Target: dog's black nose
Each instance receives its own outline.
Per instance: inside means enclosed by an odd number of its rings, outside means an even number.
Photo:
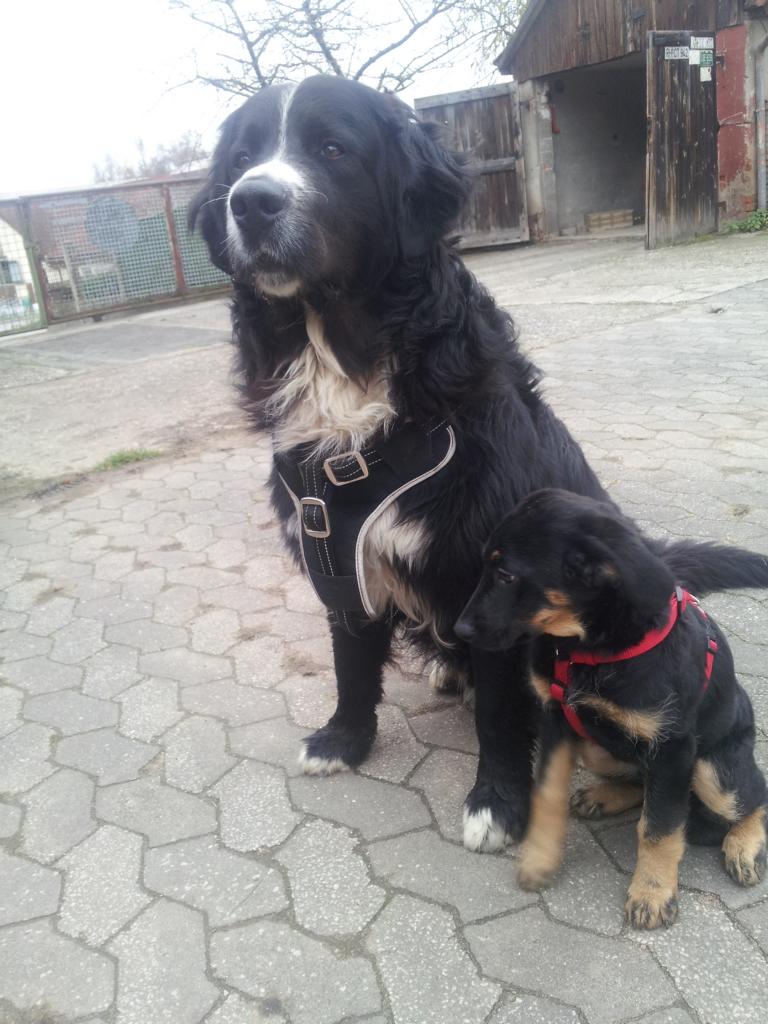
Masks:
[[[241,180],[230,193],[229,205],[236,222],[243,226],[269,222],[275,219],[289,203],[289,191],[279,182],[267,177],[254,177]]]
[[[460,639],[468,642],[472,640],[475,635],[476,631],[473,625],[466,620],[460,618],[456,623],[454,627],[454,632]]]

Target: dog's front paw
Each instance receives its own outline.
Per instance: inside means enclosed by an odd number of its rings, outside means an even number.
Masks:
[[[722,846],[726,871],[737,884],[746,887],[756,885],[765,876],[767,858],[765,820],[763,808],[731,827],[724,840]]]
[[[527,891],[538,891],[548,886],[552,881],[560,865],[561,857],[559,850],[542,848],[526,841],[521,846],[518,863],[517,879],[520,887]]]
[[[663,889],[656,890],[645,886],[637,886],[633,883],[630,887],[625,905],[625,912],[627,920],[632,927],[639,930],[652,930],[672,925],[678,916],[678,907],[677,892]]]
[[[355,767],[366,759],[374,742],[376,731],[376,723],[374,719],[373,725],[354,727],[342,726],[330,722],[304,740],[299,755],[299,764],[306,775],[329,775]]]
[[[526,828],[529,811],[529,790],[522,782],[519,788],[513,785],[506,785],[502,790],[491,783],[477,782],[467,798],[464,809],[464,828],[463,837],[465,848],[477,852],[495,852],[520,839]]]
[[[596,797],[594,791],[595,787],[586,787],[578,789],[571,797],[570,802],[571,810],[579,817],[594,820],[598,820],[604,816],[604,809],[603,805]]]

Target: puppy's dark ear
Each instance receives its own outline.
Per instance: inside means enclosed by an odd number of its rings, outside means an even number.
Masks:
[[[589,537],[584,537],[567,549],[563,557],[563,574],[566,580],[576,582],[587,588],[596,590],[610,586],[617,586],[619,582],[619,571],[612,559],[610,550],[601,542]]]
[[[650,551],[644,543],[640,534],[633,529],[605,541],[589,535],[582,536],[566,550],[563,561],[563,572],[567,578],[595,591],[607,589],[622,593],[627,601],[640,613],[652,614],[664,606],[674,587],[674,578],[668,567]],[[613,521],[612,530],[617,526]]]
[[[235,111],[222,124],[218,143],[214,152],[207,180],[190,202],[187,219],[189,231],[199,230],[208,248],[211,261],[226,274],[231,275],[232,271],[227,252],[226,202],[229,189],[229,172],[227,161],[231,136],[239,111]]]
[[[437,124],[418,121],[410,114],[401,135],[405,157],[409,165],[409,179],[403,199],[405,208],[402,229],[402,244],[406,256],[418,255],[453,230],[472,190],[473,176],[463,164],[460,154],[451,152],[445,145],[443,127]]]

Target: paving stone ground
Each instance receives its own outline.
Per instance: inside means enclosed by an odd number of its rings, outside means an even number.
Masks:
[[[631,934],[622,922],[622,896],[633,864],[632,819],[571,825],[566,865],[555,885],[541,896],[521,892],[514,883],[514,850],[494,857],[467,853],[460,844],[461,802],[475,771],[477,750],[470,710],[428,688],[425,673],[406,659],[389,673],[376,750],[362,770],[326,780],[300,776],[295,759],[300,737],[324,722],[333,706],[333,678],[322,610],[282,554],[263,486],[270,458],[265,438],[226,433],[199,441],[195,453],[95,478],[76,487],[0,505],[0,1024],[549,1024],[764,1024],[768,1014],[768,886],[740,890],[724,875],[715,850],[689,850],[683,869],[679,924],[664,934]],[[472,257],[473,266],[516,313],[535,357],[546,373],[546,391],[619,502],[654,534],[712,538],[768,551],[768,240],[727,238],[656,255],[612,245],[558,246]],[[768,595],[738,593],[707,601],[731,638],[741,675],[755,701],[761,762],[768,766]]]

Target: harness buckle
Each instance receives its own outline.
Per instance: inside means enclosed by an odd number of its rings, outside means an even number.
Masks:
[[[302,509],[302,526],[307,536],[311,538],[324,539],[328,538],[331,533],[330,524],[326,502],[320,498],[308,497],[304,497],[300,499],[300,505]],[[322,528],[309,526],[306,514],[307,509],[319,509],[322,514],[322,520],[323,524]]]
[[[363,480],[369,476],[369,468],[364,457],[359,450],[334,455],[324,460],[323,467],[326,475],[332,484],[339,487]],[[354,459],[359,473],[351,477],[338,478],[337,474],[344,464],[342,460],[349,460]]]

